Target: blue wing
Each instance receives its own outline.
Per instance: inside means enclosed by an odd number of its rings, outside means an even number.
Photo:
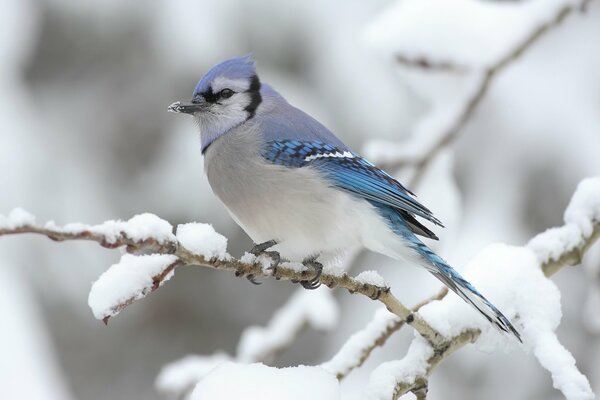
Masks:
[[[439,220],[433,216],[432,212],[425,207],[412,197],[410,192],[391,176],[368,161],[345,149],[340,149],[334,145],[316,141],[284,140],[268,142],[263,155],[268,160],[276,164],[297,168],[310,165],[322,173],[337,187],[361,197],[373,203],[384,204],[401,211],[422,217],[438,225],[443,226]],[[420,230],[424,230],[425,236],[436,237],[409,215],[408,222]]]

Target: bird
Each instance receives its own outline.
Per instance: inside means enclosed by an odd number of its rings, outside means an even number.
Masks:
[[[511,333],[521,342],[520,335],[508,319],[470,283],[418,238],[418,236],[438,240],[437,236],[416,218],[422,218],[443,228],[443,224],[396,179],[353,151],[320,122],[289,103],[274,88],[260,80],[252,55],[246,55],[225,60],[215,65],[202,76],[195,87],[190,101],[178,101],[168,106],[168,111],[192,115],[200,130],[201,152],[204,157],[204,170],[211,188],[236,223],[248,234],[255,244],[252,254],[268,253],[276,260],[301,260],[316,271],[313,279],[299,283],[310,290],[318,286],[322,265],[318,260],[330,259],[355,246],[361,246],[394,259],[424,268],[503,332]]]

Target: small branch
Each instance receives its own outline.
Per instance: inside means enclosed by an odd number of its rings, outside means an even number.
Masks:
[[[568,266],[579,264],[585,254],[600,237],[600,209],[589,199],[597,199],[600,194],[600,178],[588,178],[581,182],[573,196],[565,213],[565,222],[563,226],[550,229],[535,236],[526,246],[531,251],[537,255],[540,268],[546,277],[550,277],[562,269]],[[335,375],[340,380],[346,377],[352,370],[361,366],[370,355],[375,348],[383,346],[389,337],[404,325],[404,319],[390,318],[382,319],[378,312],[374,319],[362,330],[356,333],[347,341],[333,358],[321,366]],[[460,335],[434,344],[429,340],[435,354],[429,363],[431,369],[458,347],[470,342]],[[436,295],[414,306],[412,310],[415,316],[421,307],[434,301],[443,299],[449,291],[445,288]],[[474,330],[467,330],[464,334],[473,340],[477,339],[480,331]],[[404,383],[413,389],[415,383]],[[584,216],[588,221],[582,220]]]
[[[580,263],[583,256],[600,236],[600,221],[593,219],[593,231],[588,237],[582,237],[580,242],[572,250],[567,250],[557,258],[543,262],[540,266],[546,277],[549,277],[566,267]],[[458,349],[469,343],[474,343],[478,338],[481,332],[476,329],[469,329],[450,339],[441,346],[437,345],[433,345],[434,355],[428,361],[427,375],[419,378],[426,379],[430,376],[434,368],[446,358]],[[404,382],[399,384],[393,398],[395,399],[408,392],[418,389],[417,380],[413,382]]]
[[[428,378],[436,367],[446,358],[460,348],[469,343],[474,343],[478,338],[481,333],[477,330],[468,330],[453,338],[444,347],[434,347],[434,354],[427,360],[428,366],[427,371],[425,376],[416,377],[414,381],[410,382],[401,382],[396,386],[396,390],[394,391],[393,400],[397,400],[401,396],[407,393],[421,390],[423,386],[423,381],[426,384]]]
[[[596,224],[593,229],[592,234],[577,246],[571,250],[563,254],[555,260],[551,259],[546,261],[542,266],[545,275],[548,276],[554,275],[558,271],[566,266],[572,266],[581,264],[584,255],[589,249],[600,237],[600,224]]]
[[[570,4],[558,9],[554,17],[547,22],[540,25],[519,43],[507,54],[490,67],[481,73],[480,81],[475,91],[466,99],[463,109],[458,113],[455,121],[443,132],[439,136],[422,155],[385,164],[384,168],[397,169],[407,166],[415,167],[415,173],[407,186],[413,188],[419,184],[427,168],[440,151],[454,141],[466,124],[472,117],[495,78],[508,66],[522,55],[546,33],[558,25],[569,15],[575,12],[584,12],[591,0],[582,0],[577,4]],[[427,69],[456,71],[459,68],[449,63],[436,64],[425,59],[410,60],[402,55],[396,56],[397,61],[414,67],[419,66]]]
[[[20,226],[0,228],[0,236],[29,233],[42,235],[56,241],[79,240],[93,241],[104,247],[111,248],[126,247],[128,252],[151,252],[161,254],[171,254],[177,257],[178,261],[170,268],[169,273],[176,267],[190,265],[198,266],[234,272],[236,276],[273,277],[271,270],[265,269],[261,263],[248,264],[229,256],[222,259],[214,258],[209,259],[202,255],[194,253],[185,247],[175,238],[169,240],[159,241],[151,237],[133,239],[126,229],[117,232],[114,238],[108,238],[93,227],[83,225],[78,229],[66,230],[60,227],[48,226],[43,227],[30,224],[25,224]],[[403,305],[391,292],[389,287],[364,283],[344,273],[339,275],[323,272],[318,280],[329,288],[340,287],[345,289],[352,293],[358,293],[370,298],[378,300],[384,304],[388,310],[410,325],[434,345],[442,343],[444,339],[438,332],[431,327],[419,316]],[[305,269],[300,271],[296,268],[288,267],[284,264],[277,268],[276,279],[292,281],[303,281],[312,278],[311,271]],[[154,277],[153,287],[159,287],[167,273]],[[126,301],[116,307],[120,310],[128,306],[133,301]]]
[[[406,321],[396,316],[383,324],[383,325],[376,321],[377,315],[374,320],[362,330],[356,333],[349,339],[332,359],[321,366],[336,376],[338,380],[343,380],[351,372],[355,369],[361,367],[371,354],[375,348],[383,346],[391,335],[402,328]],[[433,301],[442,299],[448,293],[448,289],[445,287],[435,295],[413,306],[411,310],[414,315],[421,307]]]
[[[460,72],[464,70],[464,69],[450,62],[435,62],[431,61],[424,57],[414,58],[410,58],[404,55],[400,54],[396,56],[396,62],[410,68],[415,68],[427,70],[442,71],[447,71]]]

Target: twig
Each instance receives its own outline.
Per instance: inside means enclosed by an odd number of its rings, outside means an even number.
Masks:
[[[580,264],[585,254],[589,249],[600,237],[600,224],[595,224],[592,233],[587,239],[571,250],[563,254],[555,260],[553,259],[545,261],[542,267],[544,274],[549,277],[549,276],[553,275],[565,266],[572,266]]]
[[[588,237],[583,237],[580,243],[573,249],[565,252],[554,260],[547,260],[541,264],[541,268],[545,275],[549,277],[566,267],[579,264],[584,254],[600,237],[600,221],[595,220],[593,232]],[[434,355],[428,361],[427,375],[420,378],[426,379],[437,365],[455,351],[460,348],[469,343],[474,343],[478,338],[481,332],[476,329],[469,329],[457,336],[449,339],[443,346],[433,345]],[[418,379],[411,383],[404,382],[399,384],[393,398],[395,399],[408,392],[418,389]]]
[[[384,167],[392,169],[397,169],[407,166],[415,167],[415,172],[407,187],[414,188],[419,184],[427,168],[441,150],[454,141],[466,124],[471,118],[494,80],[504,69],[517,59],[547,32],[561,23],[571,13],[585,11],[591,0],[582,0],[577,4],[568,4],[556,11],[556,15],[549,21],[540,25],[511,50],[508,54],[498,60],[495,64],[483,71],[477,88],[465,102],[462,110],[453,124],[445,132],[440,134],[436,141],[421,155],[408,160],[404,159],[388,163]],[[400,62],[405,63],[410,61],[411,66],[420,65],[424,68],[435,68],[437,64],[424,60],[417,62],[407,59],[400,54],[395,58]],[[444,70],[454,70],[459,69],[448,63],[444,63],[438,66]]]
[[[382,329],[378,331],[369,344],[358,349],[359,353],[348,357],[347,354],[355,351],[352,339],[355,338],[359,341],[363,341],[362,336],[370,337],[370,325],[353,335],[353,337],[346,341],[335,357],[330,361],[323,364],[323,367],[335,375],[338,380],[343,380],[349,373],[363,365],[375,348],[383,346],[389,337],[404,326],[405,320],[401,319],[396,316],[396,318],[389,320]],[[423,306],[433,301],[442,299],[448,293],[448,289],[445,287],[435,295],[419,303],[412,307],[412,312],[415,313]],[[344,354],[342,365],[338,365],[336,358],[340,354]],[[355,361],[348,364],[347,359]]]
[[[579,264],[585,254],[600,237],[600,221],[594,221],[594,225],[592,233],[572,249],[564,253],[557,258],[546,260],[540,265],[546,277],[550,277],[566,267]],[[330,371],[335,374],[338,379],[342,380],[353,370],[361,366],[370,355],[375,348],[383,346],[391,335],[398,330],[404,325],[405,321],[401,319],[394,319],[391,323],[386,325],[372,341],[362,348],[360,356],[350,358],[357,359],[356,363],[344,365],[342,370]],[[435,351],[440,353],[430,360],[436,365],[455,350],[457,345],[460,347],[472,340],[464,340],[465,338],[450,338],[452,345],[447,347],[442,346],[434,347]],[[448,292],[448,288],[444,288],[434,296],[415,305],[412,309],[415,312],[425,305],[444,298]],[[480,331],[472,330],[463,333],[476,341]],[[337,354],[347,352],[346,347],[348,343],[347,341]]]
[[[124,229],[117,237],[110,240],[102,234],[86,228],[70,232],[58,227],[44,227],[28,224],[20,226],[0,229],[0,236],[29,233],[42,235],[56,241],[79,240],[94,241],[104,247],[111,248],[126,247],[128,252],[150,252],[175,255],[179,260],[173,267],[192,265],[234,272],[237,276],[272,277],[272,271],[264,269],[261,263],[248,264],[234,258],[220,259],[208,259],[185,248],[177,239],[161,242],[153,238],[147,238],[143,240],[133,240]],[[391,293],[390,288],[364,283],[353,278],[345,273],[339,275],[323,272],[319,279],[320,283],[332,288],[339,287],[346,289],[351,293],[358,293],[381,302],[393,313],[416,330],[433,345],[442,343],[445,339],[418,315],[406,307]],[[290,281],[303,281],[312,278],[312,273],[308,270],[301,271],[282,265],[277,268],[275,278]],[[159,287],[166,273],[155,277],[153,287]],[[128,306],[131,302],[127,301],[118,306],[119,310]]]

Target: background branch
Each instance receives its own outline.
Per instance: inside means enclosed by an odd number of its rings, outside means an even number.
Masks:
[[[456,117],[445,130],[439,133],[434,141],[420,154],[409,157],[402,156],[396,159],[389,159],[379,164],[386,168],[397,170],[406,167],[413,167],[415,172],[407,187],[416,189],[428,167],[442,149],[450,145],[458,136],[461,131],[474,114],[489,88],[499,74],[520,57],[542,37],[548,32],[559,25],[569,15],[578,11],[584,12],[591,0],[581,0],[576,3],[567,4],[557,10],[552,18],[536,27],[507,53],[484,71],[476,73],[478,82],[471,94],[466,97],[461,109],[456,113]],[[465,69],[448,62],[440,63],[429,60],[424,57],[415,60],[398,53],[395,58],[397,62],[412,68],[431,69],[438,71],[460,72]]]

